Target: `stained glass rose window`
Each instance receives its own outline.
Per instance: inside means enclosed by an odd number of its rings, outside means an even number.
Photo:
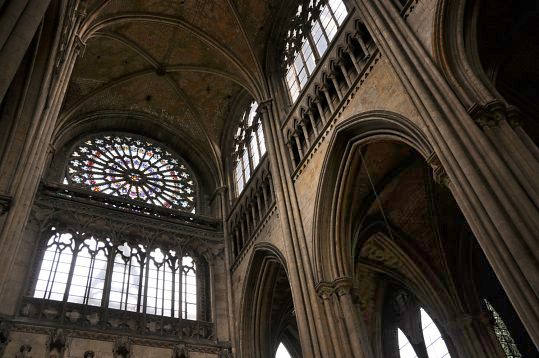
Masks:
[[[92,191],[141,201],[145,203],[175,209],[192,212],[195,207],[195,199],[196,185],[194,177],[188,167],[180,158],[164,148],[142,137],[113,135],[104,135],[90,138],[85,140],[77,146],[68,159],[66,178],[68,184],[82,187]]]

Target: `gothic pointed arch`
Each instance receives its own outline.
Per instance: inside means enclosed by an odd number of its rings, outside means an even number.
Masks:
[[[240,347],[242,356],[266,358],[273,358],[281,342],[283,342],[293,358],[301,358],[301,350],[299,340],[299,335],[285,261],[279,250],[273,245],[263,243],[255,246],[248,268],[248,276],[243,290],[242,311],[240,315]]]
[[[350,276],[352,266],[350,255],[351,232],[344,233],[345,228],[339,220],[344,219],[337,214],[343,210],[342,206],[349,188],[346,187],[347,175],[353,166],[361,165],[361,161],[357,160],[360,155],[359,149],[361,145],[369,142],[381,140],[392,140],[404,143],[415,149],[424,158],[428,158],[434,151],[420,129],[407,119],[395,113],[384,111],[370,111],[350,118],[342,122],[336,129],[330,141],[328,153],[324,161],[321,178],[318,184],[318,188],[315,209],[314,250],[317,278],[318,282],[330,282],[339,277]]]

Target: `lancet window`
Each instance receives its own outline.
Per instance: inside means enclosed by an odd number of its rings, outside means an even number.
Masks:
[[[342,24],[348,13],[346,8],[342,0],[311,0],[305,1],[299,6],[296,14],[291,23],[291,28],[288,32],[285,42],[284,56],[284,60],[286,64],[286,74],[285,78],[291,100],[295,102],[301,91],[313,73],[321,58],[324,54],[337,33],[338,29]]]
[[[484,301],[485,305],[492,316],[494,325],[494,332],[507,358],[521,358],[522,356],[515,343],[513,339],[502,318],[490,303],[485,299]]]
[[[423,338],[428,356],[430,358],[450,358],[450,354],[439,330],[431,318],[423,308],[421,308],[420,313],[421,325]],[[399,347],[399,352],[400,358],[416,358],[418,357],[412,345],[409,341],[407,337],[401,329],[397,328],[397,335]]]
[[[249,180],[252,174],[259,164],[266,151],[265,139],[260,116],[257,112],[258,105],[256,102],[252,102],[243,114],[238,127],[234,136],[233,150],[234,170],[233,168],[236,193],[238,195],[242,192],[246,184]]]
[[[196,184],[194,176],[188,166],[181,158],[170,151],[145,138],[127,135],[100,135],[86,139],[75,147],[68,158],[65,183],[69,185],[77,186],[91,191],[134,200],[147,204],[185,211],[194,213],[196,201]]]
[[[37,277],[33,286],[33,297],[38,298],[143,313],[154,315],[197,320],[197,269],[196,260],[187,253],[182,253],[180,248],[168,249],[124,242],[115,245],[109,238],[99,238],[85,233],[75,232],[62,232],[52,228],[52,234],[48,240],[42,254]]]

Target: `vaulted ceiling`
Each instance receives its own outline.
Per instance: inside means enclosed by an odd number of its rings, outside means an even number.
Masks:
[[[171,130],[178,141],[186,142],[203,157],[210,158],[214,165],[219,161],[221,140],[236,99],[247,91],[255,98],[264,98],[264,78],[263,71],[266,48],[273,24],[273,16],[284,2],[277,0],[88,0],[87,13],[80,37],[86,45],[82,56],[77,59],[68,87],[60,117],[60,124],[64,125],[85,115],[102,111],[143,113],[155,119]]]

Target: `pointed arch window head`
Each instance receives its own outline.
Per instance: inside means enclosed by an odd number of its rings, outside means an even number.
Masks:
[[[234,168],[233,171],[236,194],[239,195],[242,191],[259,164],[266,151],[265,139],[260,116],[257,112],[258,107],[258,103],[252,101],[242,116],[239,125],[234,136],[233,151]]]
[[[102,135],[88,138],[78,145],[69,156],[64,183],[84,188],[92,191],[130,199],[157,206],[191,212],[195,212],[195,202],[197,188],[194,176],[185,162],[173,153],[145,138],[133,136],[113,135]]]
[[[307,0],[300,4],[296,14],[291,23],[291,28],[288,32],[285,40],[284,51],[284,62],[286,65],[286,74],[285,79],[289,93],[292,102],[295,102],[308,80],[312,75],[321,58],[325,53],[335,36],[339,28],[342,24],[348,13],[345,5],[342,0]]]
[[[275,358],[292,358],[292,357],[288,351],[283,343],[281,342],[278,347],[275,356]]]
[[[450,354],[439,330],[431,318],[423,308],[420,308],[420,314],[422,333],[425,346],[429,358],[450,358]],[[400,358],[417,358],[418,356],[413,347],[404,333],[400,328],[397,328],[397,334],[399,349],[399,354]]]

